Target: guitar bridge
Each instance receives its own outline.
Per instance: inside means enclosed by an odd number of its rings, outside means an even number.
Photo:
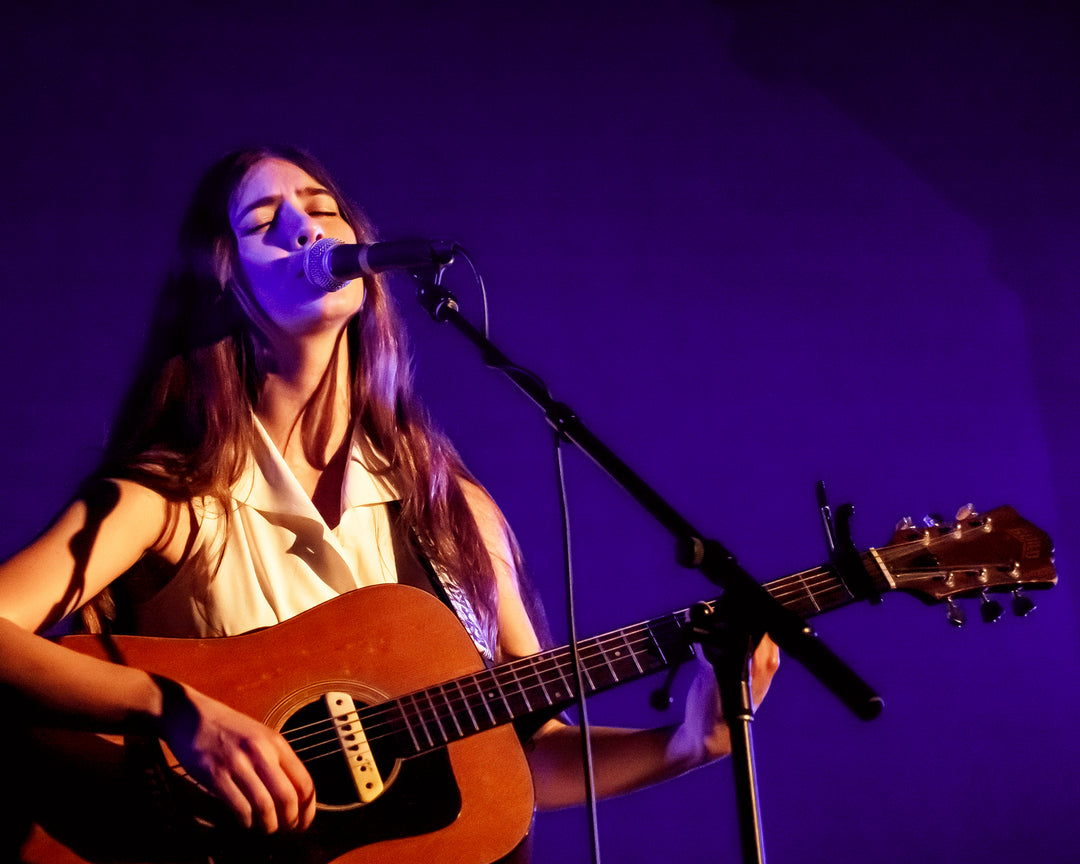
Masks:
[[[328,692],[322,696],[334,725],[334,729],[357,794],[362,803],[370,803],[382,794],[384,787],[383,780],[378,769],[353,699],[349,694],[342,692]]]

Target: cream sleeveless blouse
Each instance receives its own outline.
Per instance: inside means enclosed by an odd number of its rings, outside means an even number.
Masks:
[[[345,592],[371,585],[398,581],[387,504],[400,498],[386,478],[373,472],[357,439],[353,440],[342,483],[340,523],[331,530],[286,463],[256,417],[254,454],[232,492],[231,511],[227,519],[215,498],[199,498],[193,502],[198,530],[187,559],[165,587],[135,608],[137,632],[144,635],[199,637],[233,635],[276,624]],[[458,616],[486,658],[494,653],[463,594],[444,574],[438,574]]]

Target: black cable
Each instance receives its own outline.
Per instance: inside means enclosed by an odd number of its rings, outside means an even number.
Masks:
[[[578,710],[582,742],[582,761],[585,786],[586,807],[588,816],[591,856],[592,864],[600,864],[599,832],[591,738],[586,699],[584,676],[578,648],[574,602],[574,586],[570,521],[561,443],[563,437],[554,425],[554,454],[562,524],[566,601],[566,612],[570,655],[574,671],[575,703]],[[462,256],[470,266],[481,297],[483,326],[482,333],[485,340],[489,339],[488,301],[485,286],[477,268],[467,252],[460,245],[454,244],[454,252]],[[490,367],[505,372],[515,372],[532,380],[551,396],[544,382],[532,372],[512,364],[487,362]],[[437,269],[433,283],[440,287],[445,267]]]
[[[600,864],[600,855],[597,804],[594,779],[592,748],[582,667],[579,656],[574,603],[574,584],[570,524],[560,434],[556,431],[554,435],[554,449],[563,531],[563,544],[566,591],[566,614],[568,625],[569,649],[573,667],[576,692],[576,703],[579,713],[579,721],[582,739],[582,762],[584,771],[586,804],[588,815],[591,857],[594,864]]]

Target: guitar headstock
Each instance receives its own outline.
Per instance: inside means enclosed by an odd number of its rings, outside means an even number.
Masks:
[[[962,613],[955,604],[955,598],[983,596],[984,600],[983,618],[994,621],[1001,613],[1000,605],[985,596],[990,592],[1013,592],[1016,614],[1025,614],[1035,605],[1021,593],[1023,589],[1046,589],[1056,584],[1052,541],[1046,533],[1023,518],[1012,507],[1001,507],[979,515],[966,506],[952,522],[933,520],[935,524],[920,528],[907,520],[898,527],[890,543],[876,551],[896,589],[910,593],[929,604],[944,602],[949,604],[951,622],[962,624]]]

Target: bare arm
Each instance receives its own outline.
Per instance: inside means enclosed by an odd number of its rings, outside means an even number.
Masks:
[[[683,722],[650,730],[591,726],[591,739],[597,796],[604,797],[618,795],[666,780],[730,754],[730,737],[723,721],[713,668],[702,660],[687,697]],[[499,629],[501,650],[509,656],[526,656],[542,650],[520,594],[504,524],[493,502],[479,490],[470,491],[470,502],[487,545],[492,550],[499,590]],[[552,719],[535,734],[529,756],[539,808],[550,809],[583,803],[585,795],[580,728]],[[752,686],[755,705],[763,699],[779,664],[779,653],[774,643],[766,637],[754,654]]]
[[[166,506],[163,498],[133,483],[106,484],[115,496],[89,505],[86,500],[76,501],[35,541],[0,566],[0,677],[36,707],[54,719],[87,724],[100,729],[119,729],[160,716],[160,693],[144,672],[98,662],[66,650],[34,634],[46,629],[96,595],[156,544],[166,525]]]
[[[714,673],[711,666],[702,660],[687,697],[683,722],[650,730],[590,726],[596,795],[601,798],[620,795],[673,778],[729,754],[731,747],[728,729],[722,718]],[[552,720],[533,737],[535,746],[529,756],[535,782],[538,806],[542,809],[553,809],[581,804],[584,800],[585,788],[580,729]],[[753,658],[753,688],[755,705],[763,698],[780,661],[776,647],[766,636]]]
[[[314,816],[314,790],[306,770],[276,732],[187,687],[167,687],[169,699],[156,681],[144,671],[97,660],[67,649],[36,635],[93,597],[147,553],[177,563],[188,538],[187,527],[160,495],[131,482],[109,484],[116,493],[92,504],[78,500],[38,539],[0,566],[0,683],[16,695],[26,712],[42,720],[101,731],[155,729],[189,770],[227,802],[244,824],[258,823],[270,832],[281,826],[306,826]]]

